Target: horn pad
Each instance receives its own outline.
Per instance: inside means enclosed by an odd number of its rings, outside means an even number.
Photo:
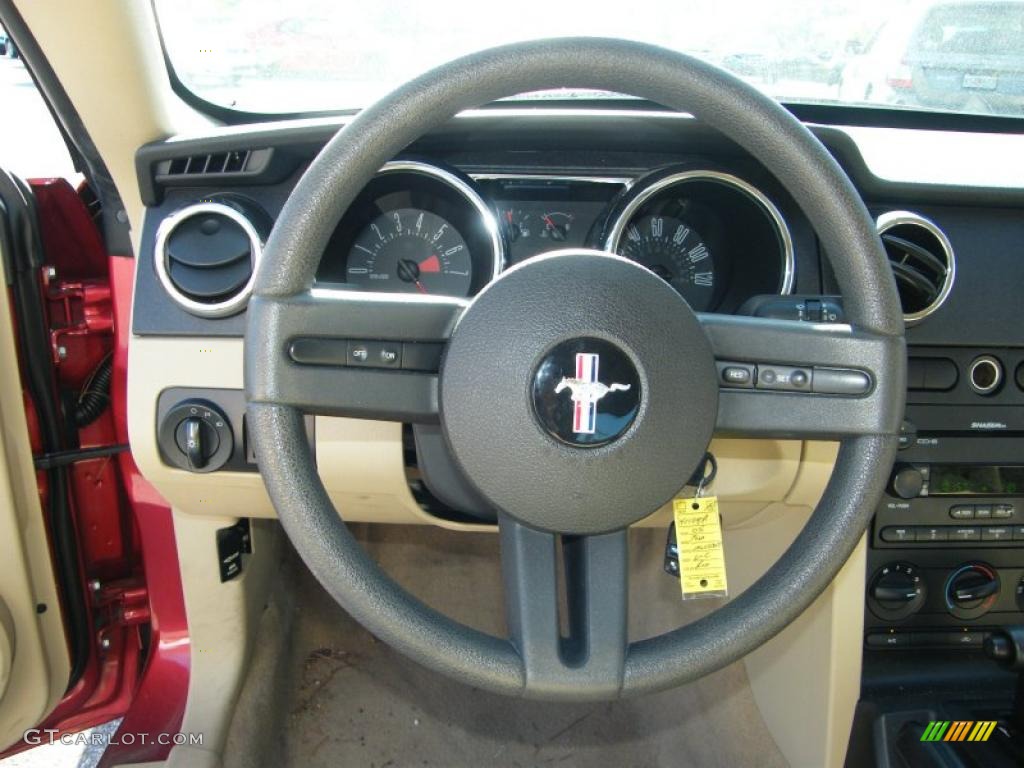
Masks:
[[[467,477],[496,508],[531,527],[566,534],[594,534],[621,529],[649,515],[673,497],[691,476],[707,449],[717,417],[718,383],[712,351],[698,319],[682,297],[660,278],[636,263],[599,251],[576,249],[537,256],[507,271],[478,295],[463,315],[449,343],[440,375],[440,410],[443,429],[455,459]]]

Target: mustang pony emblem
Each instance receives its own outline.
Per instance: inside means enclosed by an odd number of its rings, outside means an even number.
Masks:
[[[576,353],[576,378],[563,377],[553,390],[557,394],[568,388],[571,392],[571,399],[574,404],[573,432],[579,434],[593,434],[596,430],[597,402],[610,392],[630,390],[630,385],[617,383],[607,385],[598,381],[599,355],[588,353]]]

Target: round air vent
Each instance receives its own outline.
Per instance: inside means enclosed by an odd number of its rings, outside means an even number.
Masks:
[[[952,247],[944,232],[930,220],[912,212],[894,211],[881,215],[877,220],[877,228],[892,267],[904,314],[905,322],[909,325],[919,322],[937,310],[949,296],[955,277],[955,260]]]
[[[190,313],[207,317],[221,317],[233,314],[243,309],[251,293],[255,270],[262,252],[263,238],[250,217],[233,205],[222,202],[204,202],[188,206],[168,216],[158,228],[155,249],[155,265],[160,281],[175,301]]]

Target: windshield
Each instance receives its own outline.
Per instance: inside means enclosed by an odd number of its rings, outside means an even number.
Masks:
[[[479,0],[434,0],[430,2],[303,0],[245,2],[241,0],[154,0],[171,67],[184,86],[203,99],[225,107],[263,114],[351,110],[363,107],[396,86],[434,66],[473,51],[508,42],[567,35],[611,36],[643,41],[690,53],[728,69],[778,99],[787,103],[848,104],[1019,116],[1024,112],[1024,0],[917,2],[913,0],[776,0],[636,0],[604,4],[586,0],[519,0],[513,3],[486,3]],[[570,89],[530,95],[524,98],[592,98],[610,95]]]

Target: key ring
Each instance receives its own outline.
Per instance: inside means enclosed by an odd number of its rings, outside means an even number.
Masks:
[[[695,497],[699,498],[703,495],[704,487],[713,482],[717,474],[718,468],[717,461],[711,452],[707,452],[701,464],[700,471],[701,478],[697,485]],[[707,471],[710,464],[710,472]]]

